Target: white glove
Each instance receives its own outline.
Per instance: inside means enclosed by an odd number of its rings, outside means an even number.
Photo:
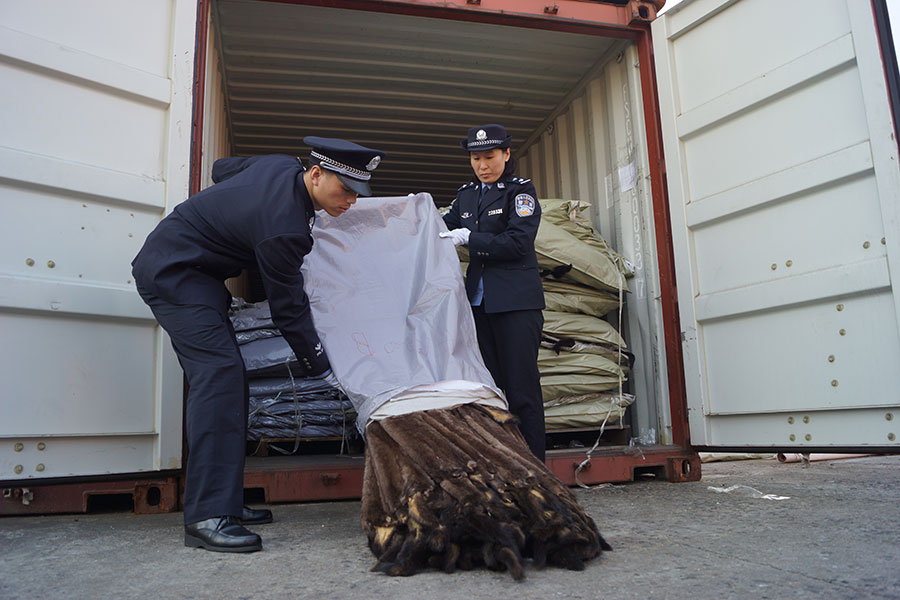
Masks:
[[[455,246],[464,245],[468,244],[470,234],[470,230],[467,228],[459,228],[446,232],[442,232],[438,235],[442,238],[450,238],[453,242]]]

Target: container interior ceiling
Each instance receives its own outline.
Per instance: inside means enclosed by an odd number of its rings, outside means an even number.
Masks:
[[[376,12],[242,0],[218,0],[212,3],[211,52],[208,62],[207,94],[220,99],[218,109],[207,102],[206,117],[222,113],[220,131],[205,130],[205,154],[249,155],[283,153],[307,157],[309,148],[301,142],[306,135],[346,138],[388,152],[371,181],[374,195],[386,196],[428,191],[440,207],[451,203],[459,186],[473,178],[460,142],[469,126],[485,123],[502,123],[512,136],[512,151],[519,160],[518,174],[534,179],[539,196],[576,199],[591,203],[591,217],[603,237],[636,266],[620,328],[637,358],[628,383],[637,400],[629,410],[633,435],[644,434],[663,444],[671,441],[657,270],[637,53],[632,43],[609,37]]]

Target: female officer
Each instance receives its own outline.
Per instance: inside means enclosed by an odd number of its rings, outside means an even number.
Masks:
[[[471,256],[466,278],[466,290],[473,311],[479,345],[484,360],[496,383],[506,394],[510,410],[520,421],[520,429],[532,452],[543,462],[545,455],[545,425],[537,359],[543,321],[544,296],[534,247],[541,211],[531,180],[514,176],[515,161],[510,154],[510,137],[501,125],[489,124],[469,129],[467,139],[460,144],[468,151],[470,162],[477,179],[461,187],[444,221],[450,231],[440,235],[452,239],[455,245],[467,244]]]

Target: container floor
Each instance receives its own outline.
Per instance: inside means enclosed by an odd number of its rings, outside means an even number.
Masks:
[[[580,572],[527,568],[525,582],[516,585],[508,574],[482,571],[449,574],[429,572],[406,578],[393,578],[367,571],[375,563],[359,525],[359,501],[343,501],[274,505],[275,523],[255,527],[264,539],[264,551],[248,555],[219,554],[183,547],[180,513],[136,516],[129,511],[42,517],[8,517],[0,519],[0,598],[288,598],[507,598],[728,599],[732,598],[877,599],[900,597],[900,555],[896,526],[900,519],[900,456],[788,464],[759,460],[704,464],[701,482],[671,484],[648,476],[635,482],[575,491],[614,549]]]

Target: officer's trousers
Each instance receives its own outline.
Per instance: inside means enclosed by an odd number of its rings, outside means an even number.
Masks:
[[[472,306],[478,341],[484,362],[496,383],[506,394],[510,410],[520,421],[520,430],[534,455],[543,461],[545,457],[545,422],[537,359],[543,321],[542,310],[524,310],[494,313],[485,313],[482,306]]]
[[[138,287],[138,291],[170,338],[189,385],[185,409],[185,424],[188,452],[184,498],[184,523],[188,524],[219,516],[241,516],[243,503],[243,483],[249,392],[244,365],[229,318],[216,309],[202,305],[173,305]]]

